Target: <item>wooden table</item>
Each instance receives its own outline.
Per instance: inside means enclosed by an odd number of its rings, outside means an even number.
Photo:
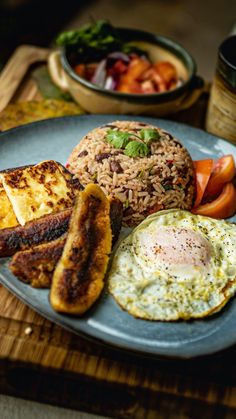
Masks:
[[[236,347],[209,357],[190,360],[148,359],[129,353],[122,352],[79,337],[46,320],[25,305],[0,285],[0,392],[39,401],[119,418],[201,418],[236,418]],[[13,88],[9,81],[12,68],[16,68],[11,62],[0,78],[0,85],[3,77],[8,87],[0,98],[0,104],[12,101],[42,99],[36,84],[32,79],[24,58],[24,64],[20,58],[23,51],[18,51],[14,59],[18,59],[18,68],[25,67]],[[206,95],[203,95],[199,103],[189,111],[174,116],[174,119],[192,123],[196,126],[203,126],[206,104]],[[24,50],[25,57],[31,57],[29,64],[35,61],[46,59],[47,51],[34,49],[34,51]]]

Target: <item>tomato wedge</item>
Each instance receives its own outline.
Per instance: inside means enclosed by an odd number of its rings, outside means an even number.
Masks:
[[[236,211],[236,191],[234,185],[230,182],[225,185],[220,195],[214,201],[199,206],[199,207],[192,209],[192,213],[200,215],[208,216],[214,218],[222,219],[227,218],[234,215]]]
[[[208,183],[213,167],[213,159],[208,159],[204,160],[193,161],[195,172],[196,195],[194,206],[194,208],[199,206],[201,202]]]
[[[217,160],[213,168],[213,170],[206,189],[206,196],[208,197],[212,197],[218,195],[222,190],[224,185],[232,180],[236,173],[236,169],[234,159],[232,155],[226,155]]]

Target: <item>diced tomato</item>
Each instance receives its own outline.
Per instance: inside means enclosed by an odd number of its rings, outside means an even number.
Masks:
[[[186,182],[185,179],[183,179],[180,175],[176,180],[176,182],[174,182],[178,185],[180,185],[184,186]]]
[[[163,209],[163,205],[155,204],[155,205],[151,207],[148,211],[148,215],[150,215],[159,211]]]
[[[97,69],[98,64],[96,63],[88,63],[87,65],[86,63],[85,70],[85,74],[84,76],[87,80],[91,80],[94,74],[96,69]]]
[[[153,73],[154,75],[155,71],[153,67],[154,66],[152,66],[148,67],[139,77],[140,82],[141,81],[150,80],[153,78]]]
[[[127,74],[125,75],[124,76],[126,80],[126,81],[130,81],[138,79],[144,71],[148,69],[151,65],[150,62],[145,59],[141,58],[136,58],[132,60],[131,59],[130,65],[129,63]]]
[[[175,87],[177,82],[177,71],[173,64],[166,61],[164,61],[153,64],[145,57],[130,53],[129,58],[129,62],[126,62],[121,59],[117,59],[109,64],[106,69],[106,77],[112,76],[117,82],[115,90],[126,93],[147,94],[149,93],[164,92]],[[84,64],[80,63],[74,67],[74,70],[79,76],[91,81],[99,64],[101,64],[92,62],[93,63]]]
[[[217,196],[222,190],[224,184],[229,182],[232,180],[236,173],[236,169],[234,159],[232,155],[226,155],[217,160],[214,165],[213,170],[206,189],[206,196],[209,197]]]
[[[199,207],[192,209],[192,213],[211,217],[213,218],[222,219],[230,217],[234,215],[236,211],[236,191],[233,183],[226,183],[220,195],[214,201],[199,206]]]
[[[159,92],[163,92],[167,90],[167,85],[165,81],[159,74],[157,71],[155,71],[153,76],[153,80],[156,86],[157,91]]]
[[[128,92],[132,93],[130,85],[139,78],[144,71],[151,66],[150,62],[145,59],[139,58],[134,58],[130,63],[127,69],[127,72],[121,75],[119,84],[117,90],[123,92]],[[140,88],[140,93],[142,93],[141,89]]]
[[[167,61],[164,61],[154,64],[154,67],[157,72],[167,85],[169,85],[172,81],[177,79],[177,72],[175,66],[171,63]]]
[[[140,80],[144,81],[142,82],[147,82],[147,81],[152,83],[154,88],[154,91],[151,91],[151,93],[156,92],[163,92],[167,90],[167,86],[165,82],[157,72],[154,67],[155,66],[152,66],[146,70],[140,77]]]
[[[137,94],[141,94],[143,93],[142,90],[141,85],[138,81],[134,80],[128,84],[124,84],[118,89],[120,92],[127,93]]]
[[[117,60],[113,66],[112,67],[112,71],[115,73],[121,74],[127,71],[127,67],[128,67],[127,63],[125,63],[125,62],[121,60]]]
[[[79,64],[74,67],[74,71],[81,77],[84,77],[85,76],[85,72],[86,68],[85,69],[85,64]]]
[[[213,160],[211,159],[207,159],[203,160],[193,161],[195,171],[195,175],[196,195],[195,199],[194,208],[195,208],[199,206],[201,202],[208,183],[213,167]]]

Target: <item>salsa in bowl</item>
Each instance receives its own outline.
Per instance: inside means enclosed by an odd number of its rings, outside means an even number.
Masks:
[[[61,51],[53,52],[49,58],[49,68],[53,81],[65,90],[69,91],[85,110],[94,113],[146,114],[159,115],[166,115],[191,106],[201,93],[202,81],[196,74],[196,64],[192,57],[182,46],[167,38],[140,30],[123,28],[114,28],[119,41],[113,42],[112,36],[108,33],[104,41],[99,44],[103,46],[98,48],[99,42],[99,33],[95,33],[89,45],[81,41],[80,31],[72,31],[59,35],[58,42],[62,47]],[[97,26],[89,25],[86,30],[91,32]],[[108,23],[102,22],[101,27]]]

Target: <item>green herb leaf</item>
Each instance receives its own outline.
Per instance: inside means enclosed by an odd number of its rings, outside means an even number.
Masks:
[[[119,35],[117,30],[107,21],[103,20],[99,20],[91,24],[83,26],[80,29],[71,31],[64,32],[59,35],[56,40],[57,45],[62,46],[70,46],[70,50],[76,53],[78,62],[86,63],[91,62],[98,61],[102,59],[111,52],[118,51],[122,51],[122,41]]]
[[[121,51],[128,53],[135,53],[139,55],[147,55],[146,52],[134,46],[124,42],[116,28],[107,21],[105,20],[99,20],[90,24],[82,26],[80,29],[67,31],[60,34],[56,40],[57,45],[62,46],[70,46],[69,51],[73,52],[73,57],[75,53],[78,64],[80,62],[84,63],[95,62],[105,58],[110,52]]]
[[[160,138],[160,134],[159,133],[156,129],[150,128],[145,128],[147,129],[142,129],[140,132],[140,137],[145,143],[149,145],[150,144],[154,141],[159,139]]]
[[[125,149],[124,154],[130,157],[143,157],[148,155],[150,151],[150,150],[147,144],[139,142],[140,141],[131,141],[126,145]]]
[[[123,205],[126,210],[129,206],[129,199],[126,199]]]
[[[127,132],[117,131],[110,129],[107,134],[106,136],[106,140],[116,148],[120,149],[125,148],[129,141],[130,135],[131,134]]]
[[[144,57],[148,58],[148,53],[135,45],[131,43],[124,43],[122,47],[122,52],[129,55],[130,54],[136,54],[140,56],[146,56]]]
[[[168,184],[162,184],[162,185],[166,191],[171,190],[173,189],[172,185]]]
[[[160,137],[161,137],[159,133],[156,129],[150,128],[145,128],[147,129],[142,129],[140,132],[140,137],[145,143],[149,144],[153,141],[160,139]]]
[[[145,173],[144,170],[143,170],[139,171],[139,172],[137,176],[139,178],[143,178]]]

